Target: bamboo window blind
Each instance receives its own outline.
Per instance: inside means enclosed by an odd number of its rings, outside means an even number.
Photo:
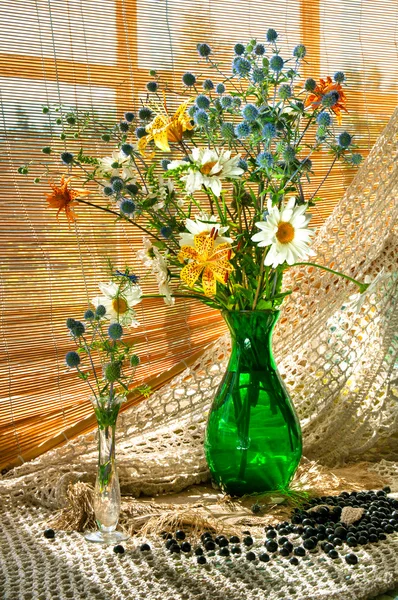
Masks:
[[[79,208],[76,228],[69,229],[65,221],[57,223],[54,212],[46,209],[44,199],[49,183],[34,185],[31,178],[17,175],[19,165],[41,157],[41,147],[52,144],[63,151],[58,131],[53,128],[41,107],[50,104],[73,105],[117,118],[133,107],[148,79],[148,69],[155,68],[177,88],[185,70],[203,73],[203,66],[197,63],[196,42],[208,42],[228,66],[234,42],[263,37],[270,26],[279,32],[285,54],[301,41],[308,51],[304,76],[320,77],[342,70],[347,74],[349,115],[344,119],[344,127],[354,132],[362,154],[366,155],[397,105],[398,83],[397,38],[398,6],[396,0],[279,0],[277,4],[271,0],[108,0],[1,0],[0,5],[0,145],[1,201],[0,206],[1,254],[0,468],[19,464],[69,437],[63,434],[92,414],[85,387],[64,366],[64,354],[71,348],[64,321],[69,316],[80,318],[90,299],[97,294],[97,281],[106,281],[106,257],[110,256],[119,267],[128,264],[139,273],[135,252],[141,244],[141,233],[114,223],[95,210]],[[161,300],[152,299],[138,306],[141,327],[133,333],[142,362],[136,380],[149,382],[167,372],[174,373],[190,357],[225,331],[219,315],[199,304],[179,301],[174,308],[166,308]],[[313,211],[315,225],[321,224],[352,179],[352,171],[335,168],[322,195],[325,201]],[[315,189],[331,163],[325,154],[311,186]],[[96,148],[102,156],[110,151]]]

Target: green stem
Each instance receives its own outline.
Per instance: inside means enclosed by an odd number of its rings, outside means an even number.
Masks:
[[[312,266],[331,273],[346,279],[350,281],[359,287],[360,293],[362,293],[368,288],[368,284],[363,283],[343,273],[334,270],[327,267],[310,262],[298,262],[291,265],[286,265],[285,269],[290,267],[299,266]]]

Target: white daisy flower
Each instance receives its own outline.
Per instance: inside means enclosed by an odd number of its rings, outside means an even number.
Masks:
[[[141,302],[142,290],[139,285],[130,285],[123,288],[118,284],[114,282],[109,282],[108,284],[100,283],[98,285],[102,294],[92,299],[92,304],[96,307],[102,304],[106,309],[106,317],[112,322],[118,322],[122,325],[127,326],[138,327],[139,323],[136,319],[136,314],[132,307]]]
[[[195,220],[189,219],[186,220],[186,227],[189,233],[181,233],[179,242],[180,246],[189,246],[194,247],[194,236],[206,231],[210,233],[213,229],[217,229],[218,235],[215,241],[215,246],[226,242],[232,244],[232,238],[221,236],[230,228],[227,226],[221,226],[218,222],[215,216],[203,212],[196,216]]]
[[[130,157],[126,156],[121,150],[114,150],[111,156],[105,157],[98,159],[99,163],[97,168],[100,175],[106,175],[109,177],[120,177],[131,182],[135,182],[136,174],[135,170],[131,165]]]
[[[370,276],[365,276],[364,281],[365,283],[369,284],[366,290],[362,293],[357,293],[350,296],[350,301],[345,304],[346,308],[350,309],[357,313],[359,313],[363,305],[368,298],[377,291],[378,287],[385,281],[391,277],[391,274],[385,272],[383,267],[378,274],[373,280]]]
[[[266,220],[261,222],[257,222],[256,226],[262,230],[251,237],[254,242],[258,242],[258,246],[262,247],[271,246],[265,258],[264,265],[269,266],[276,267],[280,264],[286,263],[292,266],[296,261],[306,260],[308,257],[316,254],[309,248],[310,239],[314,234],[313,230],[309,229],[307,226],[311,218],[310,214],[305,215],[308,205],[295,206],[296,199],[292,197],[282,207],[280,211],[277,206],[273,206],[270,199],[267,204],[268,214]]]
[[[137,252],[137,257],[143,264],[147,268],[155,275],[159,291],[160,294],[164,296],[164,302],[168,305],[173,305],[176,299],[172,297],[172,290],[170,286],[170,280],[167,261],[168,252],[166,251],[163,256],[157,247],[153,246],[149,238],[143,238],[144,249]]]
[[[201,190],[203,185],[212,190],[215,196],[220,196],[222,188],[221,181],[228,178],[232,179],[238,177],[244,173],[243,169],[238,166],[240,155],[237,155],[231,158],[231,151],[227,151],[221,150],[218,154],[216,151],[206,148],[194,148],[190,157],[191,164],[180,161],[172,161],[168,166],[169,170],[181,166],[189,165],[185,172],[180,178],[185,184],[185,188],[188,194],[192,194],[196,191]]]

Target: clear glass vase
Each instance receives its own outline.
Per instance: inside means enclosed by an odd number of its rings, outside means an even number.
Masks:
[[[91,398],[93,404],[98,426],[98,468],[94,492],[94,511],[98,530],[85,533],[85,538],[90,541],[108,544],[117,543],[128,538],[126,534],[116,530],[120,514],[121,500],[120,488],[115,457],[115,440],[116,424],[121,404],[124,400],[124,396],[105,396],[107,397]]]
[[[232,350],[226,372],[217,391],[210,412],[205,437],[205,454],[213,480],[228,494],[238,496],[286,489],[298,466],[302,453],[302,439],[299,421],[285,386],[279,375],[272,352],[272,333],[280,311],[232,311],[222,313],[231,333]]]

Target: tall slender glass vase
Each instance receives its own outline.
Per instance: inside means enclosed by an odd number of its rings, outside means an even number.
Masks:
[[[115,457],[115,440],[116,424],[121,404],[124,400],[124,396],[107,396],[91,399],[93,404],[98,426],[98,468],[94,492],[94,510],[98,530],[85,533],[85,537],[88,541],[109,544],[117,543],[128,538],[126,534],[116,530],[120,514],[121,500],[120,488]]]
[[[227,369],[218,389],[209,415],[205,439],[205,454],[213,480],[228,494],[235,496],[286,489],[298,466],[302,453],[302,440],[300,424],[285,386],[279,375],[272,352],[272,334],[280,311],[232,311],[222,313],[231,333],[232,350]]]

